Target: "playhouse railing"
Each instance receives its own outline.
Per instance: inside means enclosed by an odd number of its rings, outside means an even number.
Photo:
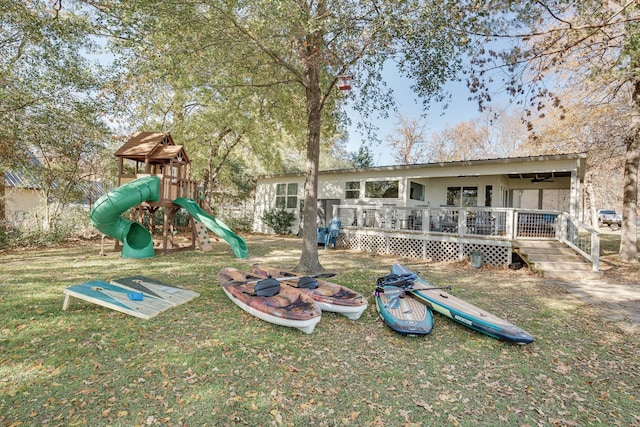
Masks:
[[[198,194],[198,182],[194,180],[164,175],[157,175],[161,178],[159,194],[159,202],[171,202],[177,198],[181,197],[185,198],[196,199]],[[148,176],[148,174],[132,174],[128,175],[121,175],[119,178],[119,186],[144,176]]]

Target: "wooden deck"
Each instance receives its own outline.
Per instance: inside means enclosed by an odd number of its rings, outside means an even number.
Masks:
[[[379,254],[416,258],[439,262],[468,259],[471,252],[481,252],[485,264],[506,267],[511,263],[516,242],[531,241],[561,242],[570,248],[588,264],[594,272],[598,270],[599,256],[599,233],[571,217],[566,213],[556,211],[524,210],[509,208],[450,208],[417,208],[340,205],[334,207],[334,215],[340,218],[343,225],[338,240],[339,247]]]

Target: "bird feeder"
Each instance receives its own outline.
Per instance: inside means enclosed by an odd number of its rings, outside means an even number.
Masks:
[[[344,91],[350,90],[352,86],[353,76],[351,75],[341,75],[343,76],[338,76],[337,82],[337,86],[339,90]]]

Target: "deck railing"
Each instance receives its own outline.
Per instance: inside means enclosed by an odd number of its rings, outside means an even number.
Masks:
[[[505,208],[471,207],[462,208],[456,207],[410,207],[355,205],[334,205],[333,216],[341,219],[343,229],[365,229],[445,236],[454,236],[458,238],[479,238],[489,240],[512,240],[540,239],[559,240],[570,246],[592,262],[594,270],[599,269],[599,232],[560,211]]]
[[[592,262],[593,271],[599,271],[600,233],[593,228],[581,222],[565,213],[563,213],[558,219],[560,230],[559,240],[571,247],[584,257]]]

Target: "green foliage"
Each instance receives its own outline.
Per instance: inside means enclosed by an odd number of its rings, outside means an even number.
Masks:
[[[253,229],[253,217],[248,216],[237,217],[235,216],[222,217],[223,222],[236,233],[250,233]]]
[[[372,109],[386,113],[394,102],[391,89],[385,86],[381,75],[386,62],[398,63],[401,73],[414,78],[418,94],[427,98],[438,97],[442,85],[459,67],[459,47],[467,42],[455,30],[455,2],[437,0],[424,4],[410,0],[375,2],[332,0],[320,1],[260,0],[240,2],[117,0],[100,4],[100,19],[113,35],[108,45],[118,54],[117,64],[122,67],[113,87],[122,117],[131,117],[137,128],[171,130],[178,141],[183,141],[194,162],[196,177],[204,181],[209,204],[222,168],[233,159],[249,159],[248,163],[271,174],[292,166],[295,153],[304,153],[302,160],[311,186],[316,185],[321,153],[330,153],[341,120],[346,119],[340,112],[344,98],[352,95],[336,90],[338,76],[349,73],[357,76],[358,96],[353,107],[367,117]],[[317,263],[317,255],[304,249],[302,256],[308,268]],[[310,191],[304,203],[308,210],[317,203]],[[305,232],[304,239],[315,239],[315,235]],[[305,220],[313,221],[308,211]]]
[[[49,201],[38,225],[47,233],[59,227],[60,219],[70,204],[82,198],[79,183],[89,176],[103,176],[101,165],[102,148],[108,142],[109,132],[103,121],[105,110],[102,97],[98,96],[102,83],[99,77],[100,67],[87,59],[87,55],[95,51],[88,21],[66,8],[55,15],[47,1],[18,2],[7,0],[0,0],[2,15],[0,22],[0,122],[0,161],[5,169],[27,174],[34,178],[33,188],[43,200]]]
[[[283,235],[290,234],[293,223],[295,219],[295,214],[282,208],[275,208],[265,212],[262,217],[262,221],[268,226],[273,229],[275,233],[279,235]]]
[[[365,168],[372,167],[375,165],[372,153],[368,146],[361,145],[357,152],[351,153],[351,161],[354,167],[359,168]]]
[[[19,228],[11,228],[5,231],[0,230],[0,249],[25,248],[35,248],[59,245],[75,238],[78,234],[76,229],[71,224],[60,224],[47,231],[43,231],[36,228],[23,227]]]

